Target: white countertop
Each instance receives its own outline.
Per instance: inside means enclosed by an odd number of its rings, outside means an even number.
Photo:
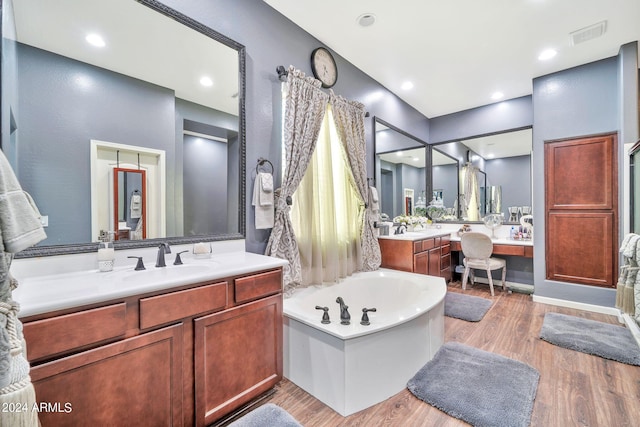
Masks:
[[[432,229],[423,230],[408,232],[401,234],[397,234],[384,235],[378,236],[379,239],[404,240],[415,241],[433,237],[452,235],[451,234],[450,230]]]
[[[96,269],[19,278],[19,287],[13,291],[13,299],[20,304],[19,317],[23,317],[126,297],[190,284],[280,267],[286,265],[287,261],[277,258],[245,252],[214,253],[209,259],[196,259],[192,254],[184,254],[182,258],[184,264],[176,266],[167,261],[167,267],[159,268],[154,267],[146,260],[147,270],[134,271],[135,259],[128,265],[114,268],[111,272],[100,272]]]

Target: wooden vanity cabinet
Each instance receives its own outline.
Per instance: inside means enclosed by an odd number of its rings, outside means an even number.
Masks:
[[[382,258],[381,267],[417,273],[443,277],[448,281],[451,279],[450,238],[447,234],[442,236],[432,237],[413,241],[409,240],[393,239],[379,239]]]
[[[146,425],[205,426],[234,411],[270,389],[282,379],[282,272],[281,268],[187,286],[22,319],[37,401],[47,403],[51,409],[38,414],[42,425]]]

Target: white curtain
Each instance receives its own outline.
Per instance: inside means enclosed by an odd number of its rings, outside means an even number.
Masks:
[[[330,104],[326,112],[316,147],[306,173],[294,195],[291,213],[291,218],[297,239],[300,254],[303,286],[334,282],[362,269],[361,238],[362,222],[360,213],[364,204],[354,184],[354,179],[346,160],[346,153],[338,137]]]
[[[463,195],[463,202],[461,207],[462,213],[462,218],[469,221],[480,221],[480,191],[477,176],[479,169],[469,163],[463,167],[461,173],[461,195]]]

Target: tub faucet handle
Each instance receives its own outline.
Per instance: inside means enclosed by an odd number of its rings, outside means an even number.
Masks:
[[[375,312],[378,310],[375,308],[363,308],[362,311],[363,313],[362,318],[360,323],[363,325],[367,326],[370,325],[369,317],[368,316],[368,312]]]
[[[323,310],[324,313],[323,314],[321,323],[324,324],[329,324],[330,322],[330,320],[328,312],[329,308],[327,307],[316,306],[315,309],[319,310]]]

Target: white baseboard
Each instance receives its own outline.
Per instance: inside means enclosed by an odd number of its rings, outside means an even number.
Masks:
[[[534,290],[534,286],[532,285],[509,281],[505,281],[505,284],[508,289],[518,291],[524,293],[533,294]],[[484,284],[488,285],[489,283],[487,278],[483,277],[479,277],[475,276],[475,282]],[[501,289],[501,280],[493,279],[494,289]],[[470,283],[470,278],[468,283]]]
[[[533,301],[546,304],[571,308],[617,316],[620,320],[621,315],[620,311],[614,307],[609,307],[589,304],[583,303],[560,299],[546,297],[536,296],[534,293],[533,297]]]

